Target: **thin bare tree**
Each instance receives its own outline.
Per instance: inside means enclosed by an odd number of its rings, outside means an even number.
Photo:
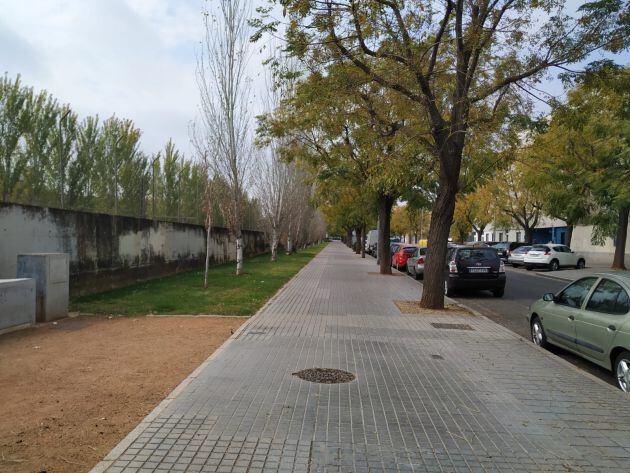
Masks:
[[[250,85],[247,73],[247,67],[251,55],[250,28],[248,23],[252,9],[251,0],[212,0],[203,15],[204,36],[197,64],[197,80],[201,101],[201,121],[208,153],[208,165],[212,173],[226,182],[229,190],[229,197],[222,206],[222,212],[236,241],[236,275],[242,274],[243,265],[243,241],[242,234],[244,197],[252,162],[253,152],[251,134]]]

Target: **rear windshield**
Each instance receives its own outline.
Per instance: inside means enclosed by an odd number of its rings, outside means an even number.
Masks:
[[[548,246],[542,245],[534,245],[531,249],[531,250],[538,251],[546,251],[544,252],[550,251],[550,248]]]
[[[489,248],[477,248],[473,249],[460,249],[457,254],[457,258],[460,260],[483,259],[497,259],[498,257],[495,249]]]
[[[520,247],[519,247],[514,250],[513,249],[513,253],[525,253],[531,249],[533,248],[529,246],[522,246]]]
[[[508,247],[508,243],[506,242],[504,243],[500,243],[493,245],[493,247],[499,249],[503,249]]]
[[[412,253],[417,249],[413,247],[407,247],[406,249],[405,247],[403,251],[406,253]]]

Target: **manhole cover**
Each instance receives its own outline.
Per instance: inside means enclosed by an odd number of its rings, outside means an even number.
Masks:
[[[327,368],[310,368],[293,373],[291,374],[306,381],[318,383],[329,384],[346,383],[354,380],[357,377],[352,373],[343,370]]]
[[[441,329],[467,330],[471,331],[474,330],[470,325],[466,324],[444,323],[431,323],[431,324],[434,328]]]

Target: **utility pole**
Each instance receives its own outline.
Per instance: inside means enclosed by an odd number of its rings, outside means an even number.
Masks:
[[[59,190],[60,208],[63,209],[64,207],[64,181],[65,173],[63,167],[63,156],[62,158],[63,150],[62,123],[66,118],[70,112],[69,107],[59,119],[58,153],[59,165]]]
[[[155,169],[155,165],[156,161],[158,161],[160,157],[159,153],[154,160],[153,158],[151,168],[152,166],[152,217],[154,224],[156,220],[156,190]]]

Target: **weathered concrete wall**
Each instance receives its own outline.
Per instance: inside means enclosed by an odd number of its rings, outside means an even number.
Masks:
[[[35,323],[36,313],[36,303],[35,288],[36,284],[34,279],[0,279],[0,333],[2,333],[27,326]]]
[[[575,251],[582,253],[586,259],[587,265],[612,265],[615,248],[613,239],[607,237],[602,246],[592,244],[591,239],[593,230],[593,226],[576,226],[573,231],[572,238],[571,248]],[[630,231],[626,241],[626,246],[625,259],[626,265],[630,265]]]
[[[70,257],[70,289],[72,294],[87,293],[124,285],[139,280],[157,277],[201,265],[205,257],[205,230],[202,226],[144,219],[13,204],[0,203],[0,278],[15,278],[17,255],[27,253],[68,253]],[[211,257],[213,264],[235,260],[235,243],[226,228],[213,228],[211,242]],[[267,250],[263,232],[244,231],[245,256],[258,254]]]

